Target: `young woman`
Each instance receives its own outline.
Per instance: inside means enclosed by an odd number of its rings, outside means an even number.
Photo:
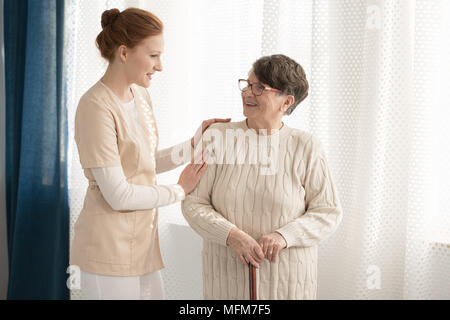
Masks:
[[[164,46],[162,22],[152,13],[137,8],[129,8],[121,12],[116,8],[103,12],[101,22],[103,29],[97,37],[96,42],[101,54],[110,63],[103,77],[83,95],[79,102],[75,119],[75,137],[82,167],[89,184],[83,207],[75,226],[75,233],[70,253],[70,264],[81,268],[81,283],[83,296],[87,299],[164,299],[163,287],[159,270],[164,268],[160,252],[157,225],[157,208],[182,200],[195,188],[207,166],[205,154],[197,161],[192,161],[182,172],[176,185],[156,185],[156,174],[173,169],[191,160],[196,139],[192,138],[177,146],[163,150],[158,150],[158,134],[148,91],[153,73],[163,71],[160,58]],[[215,122],[227,122],[231,119],[212,119],[203,122],[195,136],[201,136],[208,126]]]

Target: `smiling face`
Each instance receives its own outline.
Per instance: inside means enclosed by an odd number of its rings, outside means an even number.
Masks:
[[[162,33],[161,35],[151,36],[146,38],[133,48],[126,50],[125,61],[125,71],[128,82],[136,84],[143,87],[148,88],[153,74],[157,71],[162,71],[161,55],[164,49],[164,41]],[[120,59],[124,60],[124,56],[122,51]]]
[[[293,96],[281,94],[271,91],[265,91],[259,96],[255,96],[249,87],[246,91],[242,91],[241,95],[243,103],[243,112],[245,117],[260,123],[271,123],[279,121],[287,109],[293,102]],[[258,79],[252,71],[249,71],[248,80],[250,84],[260,83]],[[263,83],[261,84],[267,87],[269,86]]]

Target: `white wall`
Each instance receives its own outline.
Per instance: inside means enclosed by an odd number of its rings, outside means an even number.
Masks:
[[[8,260],[7,247],[6,224],[5,178],[5,102],[4,79],[4,57],[3,34],[3,0],[0,0],[0,299],[2,300],[6,299],[8,278]]]

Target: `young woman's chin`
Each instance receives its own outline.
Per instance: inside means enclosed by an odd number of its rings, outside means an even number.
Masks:
[[[151,81],[147,79],[145,80],[137,81],[136,84],[140,86],[145,88],[149,88],[151,83]]]

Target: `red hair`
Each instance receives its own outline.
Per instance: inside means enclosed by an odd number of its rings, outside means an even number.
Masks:
[[[101,18],[101,24],[103,29],[98,35],[96,39],[96,44],[102,56],[110,62],[113,62],[115,50],[121,45],[125,45],[129,48],[133,48],[144,39],[151,36],[162,34],[163,30],[163,24],[160,19],[150,12],[136,8],[129,8],[121,12],[116,8],[104,11]]]

